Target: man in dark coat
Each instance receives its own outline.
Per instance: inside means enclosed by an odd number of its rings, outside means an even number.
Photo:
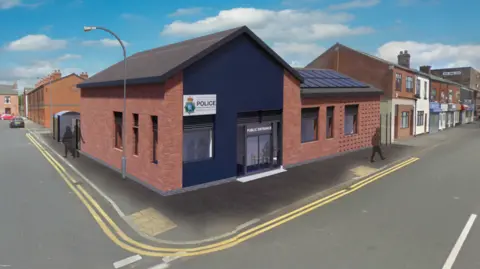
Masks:
[[[381,145],[381,129],[379,128],[377,128],[375,133],[372,138],[372,152],[370,160],[372,162],[376,161],[374,159],[377,152],[379,154],[382,160],[384,160],[385,159],[382,152],[380,145]]]
[[[72,150],[73,134],[73,133],[70,126],[67,126],[66,129],[65,133],[64,133],[62,138],[62,142],[64,145],[65,153],[64,157],[66,158],[67,157],[69,152],[71,152],[73,157],[75,157],[75,156]]]

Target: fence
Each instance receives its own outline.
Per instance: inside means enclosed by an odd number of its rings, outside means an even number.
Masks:
[[[385,114],[380,114],[380,119],[381,139],[381,143],[384,145],[391,145],[392,143],[392,113],[383,113]]]

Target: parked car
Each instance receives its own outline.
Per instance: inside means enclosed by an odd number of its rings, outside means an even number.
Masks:
[[[14,115],[8,114],[3,114],[0,116],[0,120],[12,120],[16,117]]]
[[[24,118],[19,117],[15,117],[15,118],[11,120],[10,124],[10,128],[23,128],[25,127],[25,123],[23,119]]]

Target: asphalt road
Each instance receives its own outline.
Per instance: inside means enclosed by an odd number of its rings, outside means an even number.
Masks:
[[[203,268],[216,269],[293,268],[362,269],[381,268],[444,269],[480,268],[480,218],[473,222],[464,242],[459,248],[455,246],[472,214],[480,215],[480,129],[471,129],[471,135],[461,141],[455,140],[439,146],[418,156],[420,160],[344,197],[230,249],[212,254],[174,262],[170,264],[170,268],[194,269]],[[453,267],[443,267],[453,249],[452,255]]]
[[[0,121],[0,268],[20,269],[41,268],[58,269],[113,268],[113,263],[128,257],[132,255],[112,243],[101,231],[98,226],[78,199],[68,188],[57,172],[28,140],[25,136],[26,131],[22,129],[9,129],[7,121]]]

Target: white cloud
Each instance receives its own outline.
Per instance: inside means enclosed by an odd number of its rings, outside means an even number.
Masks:
[[[83,40],[82,45],[89,46],[96,46],[113,47],[120,46],[119,42],[115,39],[111,39],[105,38],[104,39],[98,40],[92,40],[84,41]],[[125,46],[128,46],[129,44],[129,43],[123,40],[122,41]]]
[[[329,13],[317,10],[304,11],[288,9],[278,11],[252,8],[235,8],[233,9],[220,11],[217,16],[204,18],[195,22],[174,21],[174,22],[165,26],[161,34],[175,36],[196,36],[213,32],[246,25],[262,38],[273,41],[283,41],[287,42],[293,40],[300,42],[322,40],[320,39],[337,38],[352,35],[359,35],[372,33],[373,29],[369,27],[351,27],[344,24],[354,19],[353,15],[346,13]]]
[[[66,54],[61,56],[56,60],[60,61],[64,61],[74,59],[80,59],[81,57],[81,55],[73,54]]]
[[[178,9],[174,12],[168,15],[171,17],[186,16],[198,14],[202,12],[203,10],[203,8],[199,7],[194,7],[190,8],[182,8]]]
[[[435,68],[448,67],[471,66],[478,68],[480,68],[480,45],[467,44],[463,45],[450,45],[438,43],[424,43],[412,41],[392,41],[385,44],[378,48],[377,55],[380,57],[393,62],[397,62],[397,56],[400,51],[407,50],[411,56],[411,66],[415,68],[422,65],[431,65]]]
[[[366,8],[375,6],[379,4],[381,0],[353,0],[353,1],[336,4],[329,6],[329,9],[334,10],[342,10],[360,8]]]
[[[291,43],[283,42],[275,42],[272,47],[276,52],[289,62],[292,66],[297,67],[303,67],[311,61],[316,57],[324,52],[326,49],[314,43],[305,43],[289,42]]]
[[[20,0],[0,0],[0,10],[3,9],[9,9],[14,7],[22,5]]]
[[[30,51],[51,50],[55,50],[65,48],[67,44],[67,40],[55,40],[45,35],[28,35],[17,40],[10,42],[6,47],[7,50],[14,51]]]

